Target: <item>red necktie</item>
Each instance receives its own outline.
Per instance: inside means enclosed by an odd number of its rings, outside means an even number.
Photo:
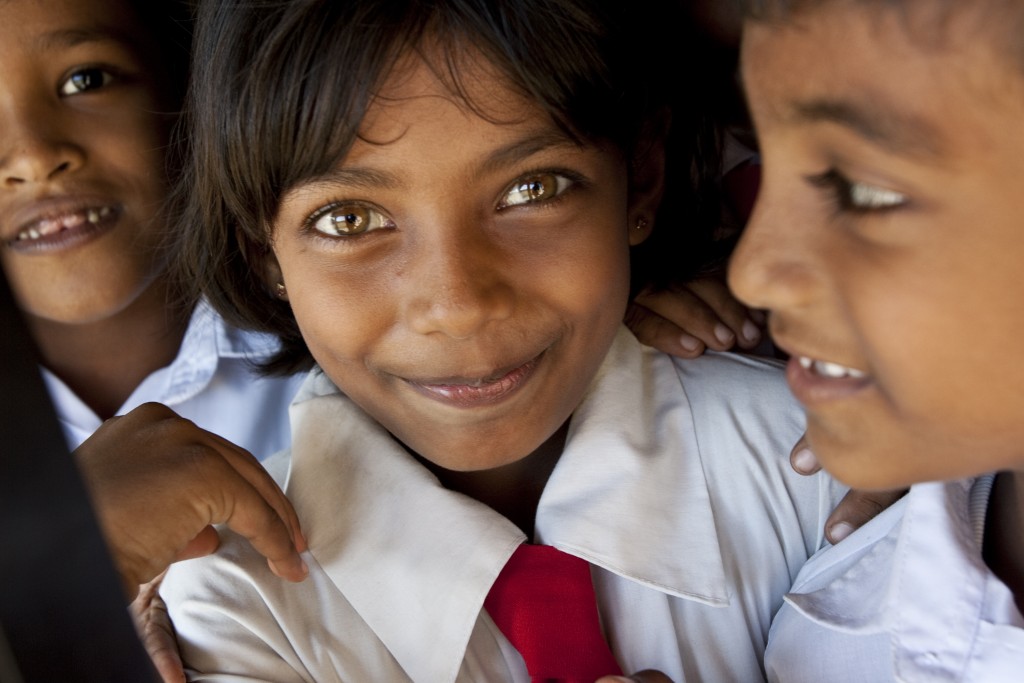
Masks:
[[[500,574],[484,603],[488,614],[523,657],[533,682],[548,679],[591,682],[604,675],[621,675],[621,671],[601,632],[589,565],[586,561],[562,552],[551,546],[524,544],[517,549]]]

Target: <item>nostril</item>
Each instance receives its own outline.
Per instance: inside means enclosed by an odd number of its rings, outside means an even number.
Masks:
[[[70,169],[70,162],[64,161],[55,168],[50,172],[50,178]]]

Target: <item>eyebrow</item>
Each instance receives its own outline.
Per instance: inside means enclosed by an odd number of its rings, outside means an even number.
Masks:
[[[475,169],[475,177],[500,171],[510,165],[528,158],[533,155],[554,148],[570,148],[577,151],[581,146],[565,134],[549,131],[526,136],[497,149],[486,156]],[[337,185],[362,190],[383,189],[393,190],[401,188],[402,182],[399,177],[389,172],[370,168],[358,167],[344,167],[332,169],[309,181],[315,185]]]
[[[836,99],[815,99],[795,103],[792,107],[792,121],[799,123],[830,123],[838,125],[879,146],[905,156],[932,159],[942,156],[940,138],[933,125],[919,117],[893,108]]]
[[[99,27],[67,29],[54,31],[41,36],[38,41],[39,47],[44,50],[75,47],[86,43],[107,42],[114,42],[134,48],[134,43],[121,31]]]
[[[477,172],[481,175],[496,172],[541,152],[555,148],[566,148],[578,151],[582,146],[566,134],[559,131],[546,130],[535,134],[528,135],[493,151],[478,165]]]

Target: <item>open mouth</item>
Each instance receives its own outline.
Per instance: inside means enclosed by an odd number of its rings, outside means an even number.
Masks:
[[[27,250],[61,246],[90,236],[114,224],[119,213],[117,207],[106,205],[84,207],[79,209],[45,213],[23,225],[16,234],[8,243],[14,249]]]
[[[831,379],[840,379],[847,378],[864,379],[867,375],[862,371],[832,362],[817,360],[804,356],[797,356],[797,361],[803,369],[823,377]]]
[[[872,385],[872,381],[867,372],[834,362],[814,359],[806,356],[794,355],[790,359],[786,369],[787,382],[797,399],[806,406],[833,400],[853,397]]]

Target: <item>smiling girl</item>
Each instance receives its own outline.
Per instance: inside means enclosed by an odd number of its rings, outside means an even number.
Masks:
[[[182,251],[188,279],[201,278],[226,316],[276,332],[283,340],[281,363],[317,362],[292,407],[293,448],[267,464],[284,479],[311,543],[306,583],[278,586],[246,550],[228,539],[217,557],[175,565],[163,587],[187,663],[204,677],[303,680],[523,681],[531,674],[594,679],[615,667],[538,672],[483,604],[510,557],[540,546],[580,563],[611,654],[623,670],[658,669],[677,680],[758,680],[769,621],[798,567],[822,542],[823,521],[840,491],[827,477],[804,478],[790,470],[786,454],[803,427],[775,364],[726,355],[679,361],[638,344],[621,323],[630,293],[630,250],[652,232],[662,188],[663,152],[656,52],[648,48],[655,6],[592,0],[391,2],[365,1],[202,6],[197,36],[197,62],[206,66],[194,83],[192,146]]]

